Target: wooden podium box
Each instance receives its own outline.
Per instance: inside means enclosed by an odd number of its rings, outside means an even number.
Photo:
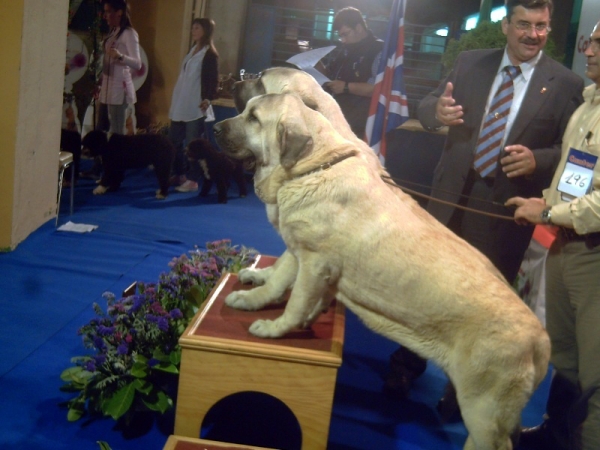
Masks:
[[[258,392],[270,395],[280,400],[293,412],[301,428],[303,449],[326,449],[337,370],[341,363],[345,321],[343,305],[334,300],[327,312],[323,313],[310,329],[293,331],[282,339],[264,339],[251,335],[248,330],[251,324],[258,319],[274,319],[282,314],[286,302],[258,311],[239,311],[225,305],[224,300],[231,291],[251,288],[240,283],[235,274],[225,274],[214,289],[181,337],[182,355],[175,424],[175,435],[198,438],[204,418],[212,406],[227,396],[241,392]],[[274,263],[277,258],[260,255],[255,263],[256,267],[265,267]]]
[[[190,438],[174,435],[170,435],[163,449],[164,450],[275,450],[262,447],[249,446],[233,444],[207,440]]]

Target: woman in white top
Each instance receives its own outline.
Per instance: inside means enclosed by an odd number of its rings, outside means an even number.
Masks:
[[[136,100],[135,88],[132,79],[131,69],[138,70],[142,68],[138,34],[133,28],[130,20],[129,7],[125,0],[103,0],[104,17],[107,22],[110,32],[103,42],[104,51],[101,84],[99,95],[99,117],[97,128],[110,131],[112,133],[125,134],[126,110],[128,104],[134,104]]]
[[[195,18],[192,23],[191,33],[194,44],[190,51],[183,60],[180,73],[173,92],[169,117],[171,121],[169,132],[169,136],[177,150],[173,169],[174,175],[173,184],[180,185],[175,189],[180,192],[192,192],[198,189],[197,179],[199,174],[197,168],[193,168],[186,176],[188,169],[188,161],[184,154],[184,145],[201,136],[204,131],[204,119],[211,100],[217,98],[218,82],[218,53],[212,40],[215,24],[210,18]]]

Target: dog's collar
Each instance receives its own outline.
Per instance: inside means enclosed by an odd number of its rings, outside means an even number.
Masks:
[[[294,178],[300,178],[317,172],[329,170],[332,166],[338,163],[356,155],[355,151],[345,154],[341,155],[326,163],[320,165],[316,168],[300,174],[294,176]]]

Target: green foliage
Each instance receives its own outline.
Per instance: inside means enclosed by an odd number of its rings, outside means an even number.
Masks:
[[[493,22],[483,21],[478,24],[477,27],[461,35],[460,39],[450,39],[447,45],[445,53],[442,56],[442,63],[446,74],[451,71],[456,59],[461,52],[470,50],[481,49],[504,48],[506,44],[506,36],[502,33],[501,22]],[[562,62],[564,55],[558,54],[555,44],[550,35],[543,52],[559,62]]]
[[[206,243],[206,250],[195,249],[171,261],[169,272],[161,274],[157,283],[137,283],[137,294],[117,300],[111,292],[103,295],[107,302],[106,313],[97,303],[92,306],[97,316],[79,330],[85,346],[94,352],[90,355],[75,357],[70,361],[75,365],[64,370],[60,376],[64,384],[60,390],[78,394],[65,404],[68,408],[67,419],[75,422],[87,414],[108,416],[116,420],[124,418],[128,423],[135,413],[145,411],[164,413],[173,407],[173,397],[178,377],[181,358],[181,349],[178,342],[179,338],[224,271],[236,272],[254,262],[256,251],[244,247],[240,249],[230,245],[229,239]]]

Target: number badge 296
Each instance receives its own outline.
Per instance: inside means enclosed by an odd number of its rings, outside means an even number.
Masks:
[[[561,192],[563,200],[569,201],[575,198],[580,197],[591,192],[594,168],[597,162],[598,157],[594,155],[578,150],[571,148],[568,155],[565,167],[557,189]]]

